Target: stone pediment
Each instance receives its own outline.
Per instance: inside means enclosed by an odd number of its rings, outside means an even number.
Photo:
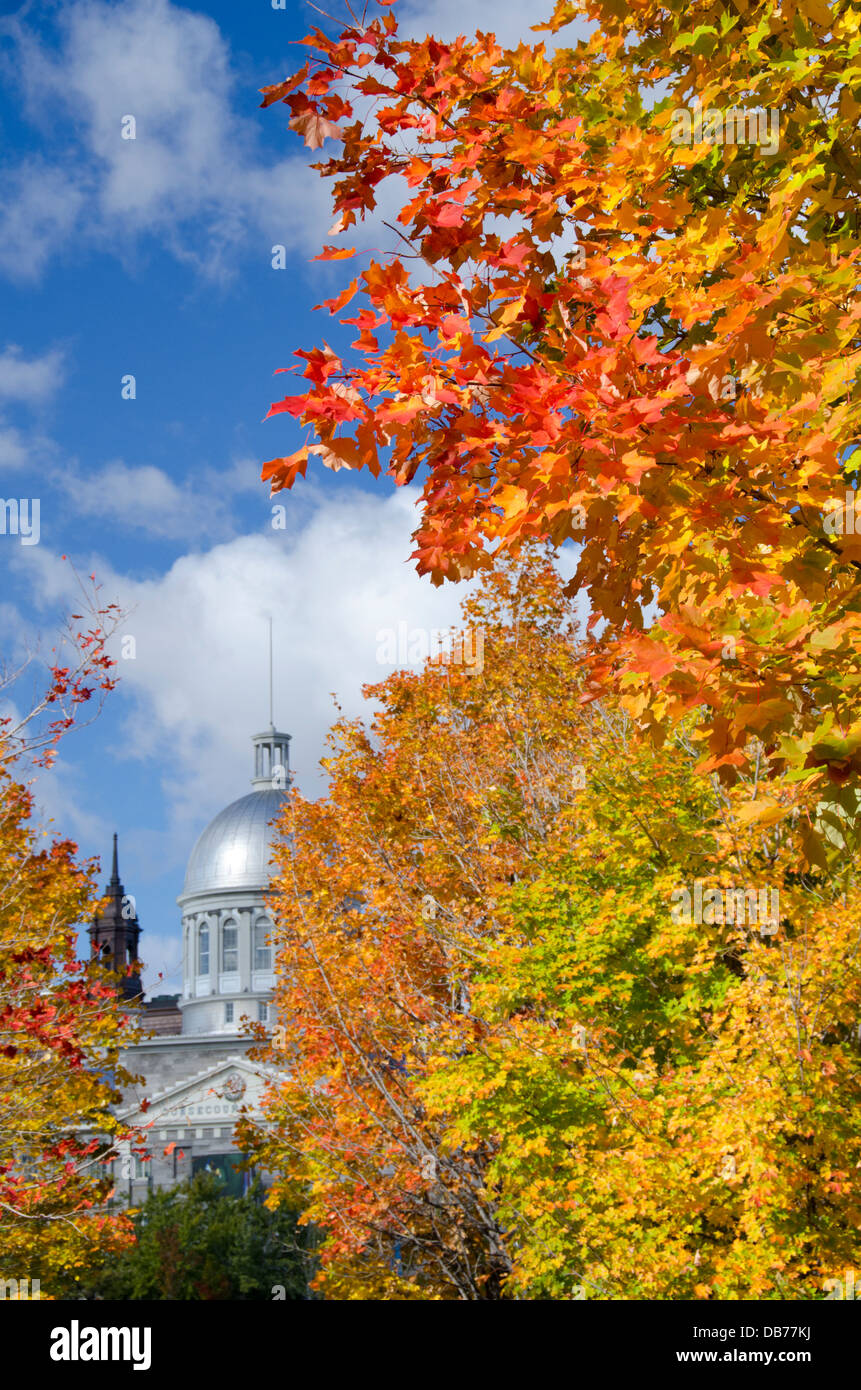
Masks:
[[[268,1082],[275,1079],[275,1073],[255,1067],[242,1055],[220,1059],[199,1072],[152,1096],[146,1110],[136,1103],[122,1111],[121,1118],[132,1125],[150,1128],[169,1126],[189,1127],[235,1123],[243,1109],[259,1114],[261,1095]]]

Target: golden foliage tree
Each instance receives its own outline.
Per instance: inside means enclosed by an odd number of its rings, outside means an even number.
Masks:
[[[402,1298],[810,1296],[850,1260],[858,1209],[856,1165],[861,1161],[857,1083],[861,905],[854,882],[794,872],[799,816],[750,824],[751,784],[728,790],[696,773],[695,729],[676,731],[660,749],[642,737],[623,710],[583,699],[578,647],[560,577],[543,558],[532,556],[489,577],[463,610],[468,633],[483,637],[483,663],[429,662],[420,674],[398,673],[366,693],[381,705],[371,724],[342,720],[334,729],[329,799],[311,804],[297,795],[285,816],[275,896],[279,1023],[270,1057],[289,1072],[269,1093],[263,1127],[246,1126],[244,1139],[276,1177],[271,1200],[298,1201],[323,1234],[319,1286],[326,1296]]]
[[[105,1163],[121,1130],[110,1108],[126,1075],[118,1065],[119,1049],[130,1041],[134,1030],[127,1013],[121,1008],[114,980],[102,968],[77,959],[77,925],[91,916],[97,900],[94,866],[75,863],[76,848],[69,840],[48,839],[30,821],[34,798],[21,778],[28,754],[48,764],[58,741],[98,690],[108,691],[114,684],[105,645],[116,616],[115,606],[100,607],[93,590],[86,627],[78,614],[71,620],[68,665],[56,656],[45,691],[27,715],[0,720],[0,1279],[15,1280],[21,1297],[27,1297],[34,1278],[40,1280],[40,1296],[51,1296],[52,1286],[93,1255],[112,1251],[131,1239],[128,1219],[105,1204],[112,1185]]]

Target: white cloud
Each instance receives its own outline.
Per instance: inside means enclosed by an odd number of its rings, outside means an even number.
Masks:
[[[406,561],[415,520],[415,495],[404,489],[387,497],[350,490],[319,502],[304,526],[298,530],[288,501],[288,530],[239,537],[198,554],[183,555],[164,576],[140,582],[115,573],[97,556],[85,563],[98,574],[106,599],[116,598],[129,615],[121,634],[135,637],[135,659],[119,661],[120,695],[132,699],[124,741],[116,756],[150,759],[163,773],[174,825],[183,827],[184,840],[224,803],[245,792],[251,772],[251,734],[268,724],[267,615],[274,617],[276,721],[293,735],[294,762],[301,784],[311,796],[323,789],[318,767],[326,732],[335,717],[330,692],[336,692],[347,715],[362,710],[361,684],[385,679],[391,668],[377,664],[377,630],[406,621],[410,627],[445,627],[457,621],[465,586],[435,588]],[[27,566],[37,601],[48,608],[72,599],[68,569],[40,547],[15,562]]]
[[[17,279],[34,279],[41,273],[49,259],[62,256],[87,203],[87,190],[83,178],[41,158],[29,158],[16,168],[3,168],[3,199],[0,208],[0,270]]]
[[[203,470],[193,483],[177,484],[166,472],[152,465],[130,465],[121,460],[115,460],[85,474],[71,464],[56,473],[55,481],[64,491],[74,513],[81,517],[100,518],[158,539],[184,540],[190,547],[204,539],[230,537],[236,530],[230,507],[231,496],[249,485],[238,464],[219,475]],[[255,473],[250,472],[251,482],[257,481]]]
[[[240,243],[256,244],[267,261],[276,242],[317,250],[325,230],[330,197],[302,153],[275,161],[260,154],[256,122],[235,112],[237,100],[253,108],[256,91],[238,91],[227,44],[213,19],[161,0],[128,0],[120,6],[100,0],[76,0],[59,13],[59,48],[52,48],[20,20],[7,20],[3,30],[15,45],[14,65],[7,69],[21,84],[26,111],[45,135],[46,157],[5,171],[13,192],[0,213],[0,265],[15,276],[37,275],[51,254],[62,255],[72,239],[96,241],[124,261],[131,261],[142,234],[159,235],[178,257],[194,262],[208,276],[224,273]],[[135,139],[122,139],[123,117],[135,117]]]
[[[397,8],[399,28],[403,33],[423,37],[428,33],[446,43],[461,35],[471,37],[478,31],[495,33],[500,43],[513,46],[522,41],[533,43],[552,40],[552,35],[531,33],[531,26],[545,21],[553,11],[552,0],[546,0],[543,5],[524,4],[522,0],[404,0]]]
[[[143,981],[145,992],[150,999],[159,994],[179,994],[183,985],[182,966],[182,940],[179,926],[169,933],[154,932],[149,926],[143,923],[143,929],[140,945],[141,954],[144,962]]]
[[[106,843],[111,829],[110,822],[99,812],[88,810],[82,803],[78,781],[78,768],[59,756],[51,769],[41,770],[34,780],[34,820],[43,834],[61,839],[70,838],[96,843]]]
[[[29,450],[19,430],[5,424],[0,419],[0,469],[15,470],[24,467],[30,458]]]
[[[196,469],[193,481],[176,482],[166,471],[150,464],[132,465],[119,458],[84,470],[75,458],[65,457],[61,445],[36,431],[22,431],[0,418],[0,470],[19,470],[39,464],[43,500],[47,491],[60,496],[66,511],[79,518],[98,518],[154,538],[185,541],[189,548],[206,541],[229,538],[237,533],[234,500],[245,492],[260,501],[261,524],[271,516],[265,490],[260,483],[260,460],[240,456],[221,468],[202,466]],[[0,356],[0,400],[36,402],[56,390],[63,381],[63,353],[57,349],[27,360],[16,346],[9,346]]]
[[[51,350],[40,357],[25,359],[21,347],[11,344],[0,354],[0,399],[33,403],[44,399],[57,390],[63,381],[63,353],[58,349]]]
[[[285,157],[272,160],[259,152],[260,122],[237,111],[257,105],[257,91],[237,83],[228,43],[213,18],[162,0],[72,0],[58,9],[59,47],[52,47],[20,17],[0,21],[0,32],[12,41],[14,57],[7,60],[7,75],[20,83],[26,112],[44,134],[46,154],[3,171],[8,194],[0,211],[0,269],[20,278],[37,276],[51,256],[59,257],[76,244],[94,242],[131,266],[142,235],[157,236],[178,257],[212,278],[228,273],[241,246],[268,260],[276,243],[312,255],[319,250],[331,219],[331,186],[310,168],[311,156],[283,126]],[[423,36],[427,31],[445,40],[480,29],[494,31],[503,44],[572,42],[585,29],[572,25],[558,37],[530,33],[530,25],[545,16],[513,0],[405,0],[398,8],[403,33]],[[135,117],[135,139],[122,139],[123,117]],[[285,113],[280,106],[264,118],[270,125]],[[366,229],[379,224],[379,216],[364,223]]]
[[[0,354],[0,403],[11,405],[18,404],[37,405],[57,391],[64,380],[64,353],[59,349],[53,349],[40,356],[27,358],[18,346],[10,344]],[[31,433],[27,438],[19,429],[0,417],[0,470],[20,470],[40,459],[51,449],[50,441]]]

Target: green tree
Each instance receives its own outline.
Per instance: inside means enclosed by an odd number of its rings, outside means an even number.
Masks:
[[[278,1296],[297,1301],[307,1297],[307,1278],[312,1257],[308,1232],[298,1232],[295,1216],[284,1207],[272,1212],[262,1203],[263,1188],[257,1181],[243,1197],[225,1196],[223,1180],[216,1174],[203,1173],[169,1190],[154,1191],[133,1215],[136,1242],[118,1258],[84,1272],[64,1290],[63,1296],[125,1300],[228,1301],[268,1300]]]

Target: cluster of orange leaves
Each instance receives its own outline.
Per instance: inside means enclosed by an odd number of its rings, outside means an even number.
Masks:
[[[306,443],[262,470],[274,490],[291,487],[315,455],[329,468],[384,470],[399,484],[423,484],[415,558],[435,582],[468,576],[528,537],[581,545],[571,592],[587,593],[593,621],[589,690],[617,694],[657,740],[695,708],[707,707],[699,766],[729,782],[748,767],[748,740],[757,736],[774,793],[762,814],[825,797],[857,781],[861,760],[859,629],[861,625],[861,538],[829,529],[826,519],[855,487],[859,410],[858,198],[861,193],[858,9],[811,0],[686,4],[559,0],[550,26],[556,48],[537,42],[506,50],[489,34],[453,41],[401,39],[393,13],[305,40],[315,54],[295,76],[264,90],[264,104],[287,103],[291,126],[313,150],[334,139],[343,145],[320,169],[334,184],[335,236],[356,236],[356,245],[322,252],[326,260],[362,256],[367,265],[324,307],[355,335],[296,354],[304,362],[302,389],[274,403],[270,413],[307,426]],[[778,145],[675,143],[675,112],[709,108],[771,111],[779,117]],[[399,250],[376,260],[357,235],[391,181],[407,191],[395,221]],[[821,839],[812,828],[803,853],[821,859]]]

